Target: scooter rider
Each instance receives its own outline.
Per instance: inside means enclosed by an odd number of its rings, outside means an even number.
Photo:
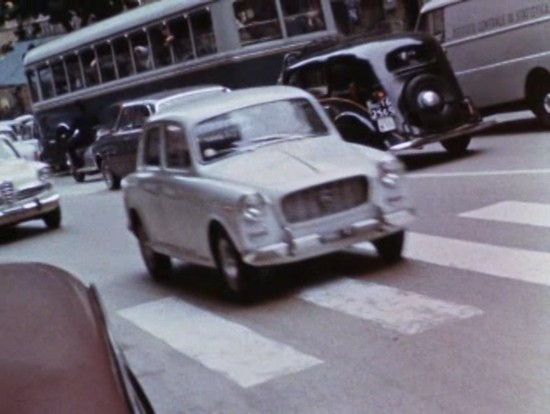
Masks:
[[[94,142],[95,138],[94,126],[97,124],[97,118],[87,112],[84,104],[80,101],[76,101],[75,104],[79,112],[72,125],[72,132],[67,144],[67,151],[74,168],[78,168],[82,167],[83,161],[82,157],[78,153],[79,149],[88,147]]]

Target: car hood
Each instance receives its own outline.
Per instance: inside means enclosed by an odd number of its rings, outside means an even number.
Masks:
[[[37,172],[42,164],[40,163],[28,162],[22,159],[16,159],[12,160],[0,161],[0,182],[5,181],[13,182],[16,187],[18,187],[28,182],[37,180]]]
[[[259,188],[287,190],[352,175],[373,175],[377,173],[376,164],[387,156],[383,152],[369,148],[350,144],[341,140],[323,137],[289,141],[260,147],[255,150],[234,155],[209,166],[205,175],[217,180],[222,180],[249,185]]]

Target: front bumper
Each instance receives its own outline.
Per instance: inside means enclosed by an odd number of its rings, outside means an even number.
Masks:
[[[0,205],[0,226],[13,225],[22,222],[42,217],[45,214],[59,207],[59,200],[60,198],[58,194],[49,194],[43,196],[21,201],[10,205]]]
[[[350,224],[334,231],[324,234],[316,233],[298,237],[293,237],[290,231],[287,231],[287,241],[265,246],[253,251],[248,251],[243,254],[243,261],[253,266],[269,266],[290,263],[342,250],[356,243],[370,241],[401,230],[409,223],[414,220],[414,214],[409,208],[388,214],[384,214],[377,218],[372,218]]]
[[[450,131],[436,134],[432,134],[414,138],[410,140],[393,145],[389,149],[390,151],[395,152],[401,151],[409,149],[420,148],[428,144],[462,136],[467,136],[475,134],[487,129],[495,125],[497,121],[481,121],[483,122],[469,123],[461,126]]]

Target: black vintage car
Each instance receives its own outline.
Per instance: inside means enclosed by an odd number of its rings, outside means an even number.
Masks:
[[[120,188],[120,181],[127,175],[135,170],[138,142],[145,121],[150,115],[181,102],[200,98],[212,94],[228,92],[229,89],[219,85],[201,85],[196,86],[163,91],[124,102],[118,105],[118,113],[114,119],[114,124],[107,126],[98,126],[96,140],[84,156],[84,165],[76,173],[77,181],[83,181],[84,174],[90,174],[101,172],[108,188],[112,190]]]
[[[111,413],[116,414],[153,414],[154,409],[112,335],[96,289],[83,283],[73,275],[57,267],[40,263],[0,263],[0,338],[2,349],[0,353],[0,412],[6,413],[28,414],[32,413],[83,414]]]
[[[469,99],[464,96],[447,59],[439,44],[431,37],[422,34],[402,33],[375,37],[344,38],[335,37],[318,44],[307,46],[300,54],[288,55],[280,79],[281,83],[300,87],[314,94],[321,102],[346,140],[364,144],[381,149],[396,151],[420,147],[433,142],[440,142],[447,151],[458,155],[466,150],[473,134],[488,127],[490,123],[483,121]]]

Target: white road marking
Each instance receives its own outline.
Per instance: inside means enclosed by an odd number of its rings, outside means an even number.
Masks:
[[[448,238],[409,232],[404,252],[404,257],[433,264],[471,271],[484,274],[550,286],[550,253],[532,251]]]
[[[466,319],[483,313],[480,309],[470,306],[466,306],[431,298],[426,296],[385,286],[357,281],[350,279],[343,279],[312,289],[307,289],[298,296],[308,302],[366,320],[371,321],[385,328],[409,335],[420,333],[446,322],[457,319]]]
[[[506,201],[458,215],[461,217],[480,219],[520,224],[524,224],[545,227],[550,227],[550,204],[542,204],[512,201]]]
[[[264,337],[243,326],[174,298],[167,298],[122,310],[117,312],[123,317],[185,355],[199,362],[211,370],[221,373],[241,386],[247,388],[260,384],[275,378],[304,370],[322,363],[319,359],[299,352],[291,347]]]
[[[412,179],[419,178],[445,178],[466,177],[489,176],[523,175],[529,175],[550,174],[550,169],[534,169],[530,170],[513,170],[491,171],[482,171],[460,172],[452,172],[430,173],[408,173],[407,177]]]

